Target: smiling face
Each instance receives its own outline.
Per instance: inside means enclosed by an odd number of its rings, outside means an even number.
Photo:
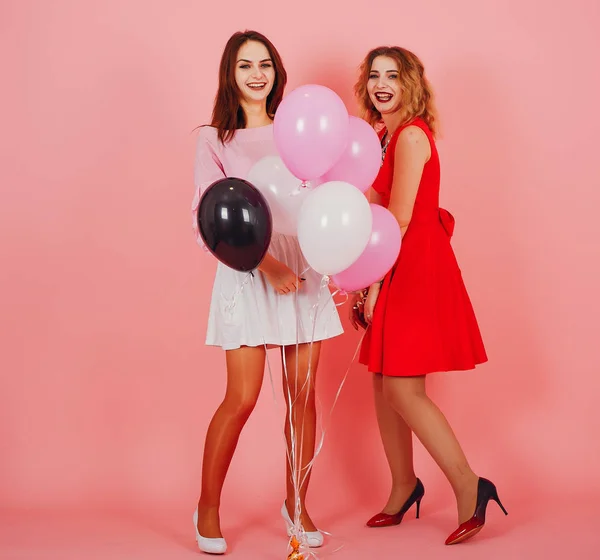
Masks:
[[[401,87],[399,77],[399,68],[397,62],[392,58],[385,56],[378,56],[373,60],[369,74],[367,85],[367,91],[370,99],[377,111],[382,115],[393,113],[400,108],[401,100]]]
[[[404,48],[396,46],[380,46],[369,51],[360,65],[359,76],[354,89],[360,107],[361,115],[367,122],[377,129],[382,124],[393,129],[418,117],[425,121],[430,130],[435,134],[437,130],[437,120],[433,92],[425,73],[425,68],[417,55]]]
[[[240,48],[238,52],[235,69],[235,80],[243,101],[247,103],[265,103],[273,87],[275,80],[275,72],[274,65],[269,52],[266,46],[260,42],[251,40],[243,44]]]

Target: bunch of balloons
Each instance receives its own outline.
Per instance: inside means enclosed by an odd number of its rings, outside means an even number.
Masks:
[[[213,185],[204,195],[199,208],[199,224],[201,235],[205,237],[201,216],[204,200],[215,187],[230,193],[230,198],[244,196],[242,191],[252,189],[251,203],[238,200],[241,215],[246,215],[244,239],[238,240],[246,255],[242,266],[232,266],[240,270],[248,270],[258,265],[266,252],[272,231],[297,236],[302,251],[309,265],[319,273],[330,276],[335,286],[346,291],[358,291],[381,279],[391,268],[399,255],[401,234],[397,221],[387,209],[369,202],[364,194],[374,181],[381,166],[381,146],[378,136],[371,126],[361,119],[349,115],[341,98],[330,89],[320,85],[306,85],[298,88],[285,97],[279,107],[274,120],[274,138],[278,155],[265,157],[255,164],[243,184],[234,179],[224,179],[224,185]],[[204,240],[210,251],[216,236]],[[255,223],[255,234],[248,236],[250,225]]]

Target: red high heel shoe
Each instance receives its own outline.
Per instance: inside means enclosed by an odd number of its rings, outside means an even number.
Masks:
[[[383,513],[380,513],[372,517],[367,523],[367,527],[386,527],[400,524],[407,511],[416,503],[416,517],[418,520],[420,513],[420,507],[421,501],[424,495],[424,487],[421,481],[417,477],[417,482],[413,491],[398,513],[392,515]]]
[[[499,506],[506,516],[508,514],[499,499],[496,487],[492,482],[484,478],[479,478],[478,483],[477,501],[474,515],[468,520],[460,525],[447,539],[445,545],[451,545],[461,543],[477,534],[484,526],[487,506],[490,500],[494,500]]]

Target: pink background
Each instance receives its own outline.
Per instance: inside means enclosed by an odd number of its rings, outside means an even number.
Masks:
[[[599,235],[600,173],[598,169],[600,9],[595,0],[548,3],[520,0],[388,3],[309,0],[301,2],[110,0],[100,2],[5,0],[0,5],[1,124],[0,147],[0,345],[0,500],[4,520],[0,525],[0,558],[36,558],[39,547],[64,559],[80,545],[87,556],[133,558],[145,546],[174,558],[195,556],[191,517],[198,491],[204,432],[224,389],[224,354],[203,344],[215,261],[195,245],[189,219],[196,126],[209,120],[221,51],[231,32],[250,27],[266,33],[279,48],[290,75],[290,87],[317,82],[338,91],[354,115],[353,87],[357,66],[369,47],[396,42],[415,51],[424,61],[437,95],[442,119],[442,202],[457,218],[454,246],[479,319],[491,362],[474,372],[431,377],[431,390],[453,424],[476,471],[495,480],[510,515],[505,519],[491,509],[489,529],[461,551],[465,558],[514,554],[517,544],[547,552],[563,545],[591,559],[600,494],[600,363],[598,337],[600,266]],[[387,499],[388,473],[375,424],[369,379],[362,367],[354,366],[328,428],[323,452],[314,471],[310,503],[314,518],[334,535],[334,546],[345,543],[345,558],[362,557],[376,545],[382,558],[395,557],[403,546],[435,551],[456,525],[450,488],[430,458],[417,449],[418,472],[428,489],[421,522],[381,533],[363,530],[362,525]],[[234,557],[244,557],[242,548],[258,551],[252,558],[284,558],[285,540],[278,514],[283,494],[282,410],[277,353],[270,354],[278,401],[274,402],[267,376],[262,398],[243,435],[225,490],[222,520]],[[326,347],[318,379],[326,413],[353,354],[359,337],[352,331]]]

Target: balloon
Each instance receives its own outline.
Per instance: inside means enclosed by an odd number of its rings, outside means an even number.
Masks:
[[[355,186],[344,182],[332,181],[321,185],[310,193],[303,204],[298,217],[298,238],[301,249],[309,265],[320,274],[329,275],[336,274],[348,268],[361,254],[369,241],[372,225],[372,213],[367,199]]]
[[[286,235],[297,236],[297,219],[301,206],[313,188],[320,184],[322,180],[311,181],[306,187],[302,186],[302,182],[289,171],[279,156],[266,156],[260,160],[253,166],[248,175],[248,180],[263,194],[269,205],[272,214],[273,224],[273,230]]]
[[[253,270],[260,265],[268,249],[272,234],[272,220],[268,203],[260,192],[250,183],[242,179],[230,177],[216,181],[203,194],[199,204],[197,217],[199,230],[206,247],[217,259],[230,268],[244,272]]]
[[[349,122],[349,130],[346,148],[341,157],[323,178],[326,182],[336,180],[348,182],[357,187],[362,192],[366,192],[376,178],[381,166],[381,146],[378,135],[370,125],[362,119],[351,116]]]
[[[330,89],[319,85],[305,85],[296,89],[286,96],[278,107],[274,120],[274,139],[279,155],[292,174],[303,180],[310,180],[320,177],[333,166],[342,155],[347,144],[349,121],[348,112],[341,98]]]
[[[395,216],[388,210],[382,206],[375,204],[370,204],[373,222],[371,235],[367,246],[358,259],[347,269],[333,276],[332,280],[337,287],[348,292],[360,290],[367,287],[381,279],[391,270],[399,255],[401,244],[401,231]]]

